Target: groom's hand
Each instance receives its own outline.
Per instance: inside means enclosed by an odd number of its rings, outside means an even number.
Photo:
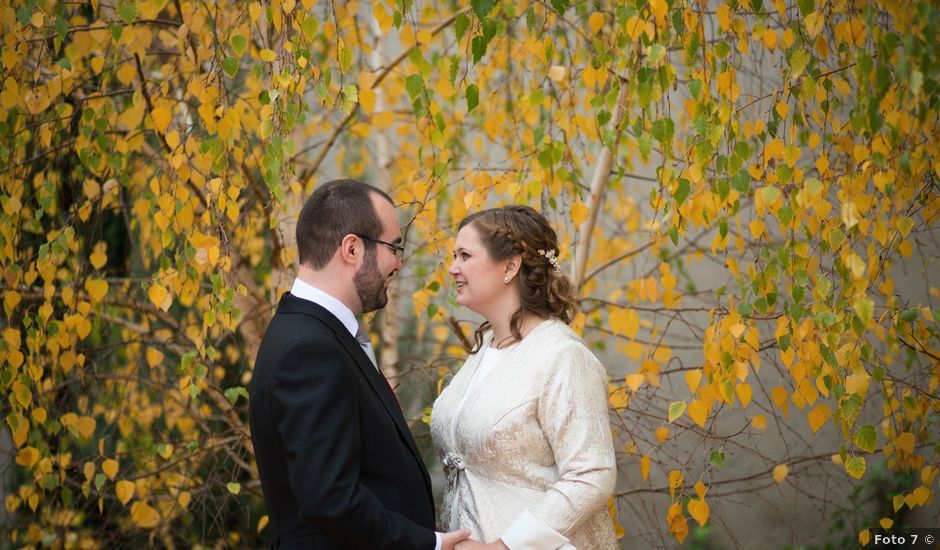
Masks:
[[[467,529],[460,529],[460,530],[448,533],[441,533],[441,550],[453,550],[456,544],[467,539],[471,532]]]

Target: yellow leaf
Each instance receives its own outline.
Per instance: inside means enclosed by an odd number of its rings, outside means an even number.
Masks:
[[[95,74],[100,74],[101,70],[102,70],[105,63],[105,60],[103,56],[96,56],[91,59],[90,64]]]
[[[82,416],[77,420],[76,427],[81,438],[86,439],[90,438],[95,434],[96,422],[93,417],[87,416]]]
[[[702,369],[695,369],[686,373],[685,378],[687,384],[689,388],[691,393],[694,394],[699,386],[701,382],[702,378]]]
[[[750,222],[749,227],[751,234],[754,239],[759,239],[763,234],[765,229],[765,225],[760,218],[756,218]]]
[[[915,500],[918,505],[923,506],[929,502],[931,498],[931,490],[923,486],[919,486],[913,491],[913,495]]]
[[[857,480],[861,479],[863,477],[866,470],[866,463],[863,457],[857,456],[851,456],[845,464],[845,470],[851,477]]]
[[[227,484],[227,488],[230,493],[235,495],[239,494],[241,487],[242,486],[238,483],[234,482],[230,482]]]
[[[680,544],[683,543],[689,532],[688,523],[685,517],[681,513],[681,503],[673,503],[667,512],[667,520],[669,524],[670,533],[678,540]]]
[[[787,103],[783,101],[781,101],[776,104],[775,109],[778,114],[781,118],[786,118],[788,111],[789,107]]]
[[[745,331],[746,326],[740,323],[736,323],[729,328],[730,332],[735,339],[739,339]]]
[[[272,62],[275,60],[276,56],[275,52],[271,49],[265,48],[260,51],[260,57],[263,61],[268,62]]]
[[[915,443],[915,439],[913,433],[909,432],[903,432],[897,436],[896,442],[899,448],[905,453],[909,455],[913,454],[914,450]]]
[[[164,358],[164,354],[160,351],[152,347],[148,347],[145,353],[148,366],[152,368],[160,364]]]
[[[630,339],[635,338],[639,327],[639,317],[636,311],[628,308],[616,310],[609,315],[610,328],[616,333],[623,335]]]
[[[904,506],[905,502],[905,498],[903,494],[896,494],[892,499],[892,504],[894,512],[899,512],[900,508]]]
[[[665,17],[668,7],[665,0],[649,0],[648,4],[651,12],[658,21],[663,21]]]
[[[774,467],[772,475],[773,478],[776,483],[779,484],[786,478],[789,472],[789,468],[784,464],[779,464]]]
[[[709,506],[703,499],[691,499],[688,504],[688,510],[690,515],[702,526],[706,524],[709,518],[710,511]]]
[[[135,66],[130,63],[125,63],[117,70],[116,75],[117,78],[120,83],[126,86],[131,84],[136,74]],[[104,62],[103,58],[96,58],[101,60],[101,66]]]
[[[865,529],[860,532],[858,537],[859,541],[862,546],[866,546],[870,543],[871,535],[869,529]]]
[[[767,417],[762,414],[756,414],[751,420],[751,426],[754,426],[754,429],[761,430],[767,430]]]
[[[717,16],[721,31],[726,32],[731,28],[732,20],[732,15],[730,9],[728,5],[723,3],[717,8]]]
[[[180,142],[180,136],[179,132],[174,130],[166,134],[165,138],[168,146],[172,149],[176,149]]]
[[[139,527],[146,529],[154,529],[160,522],[160,517],[158,512],[146,503],[138,501],[133,504],[131,508],[131,517],[133,522]]]
[[[181,508],[187,509],[189,504],[191,500],[191,493],[187,491],[183,491],[177,496],[177,501]]]
[[[116,494],[121,503],[125,505],[132,499],[135,493],[135,486],[133,482],[126,480],[119,480],[116,484]]]
[[[768,28],[764,30],[762,36],[763,42],[768,50],[773,51],[775,48],[777,42],[778,36],[776,32],[772,29]]]
[[[893,526],[894,522],[891,518],[885,517],[883,517],[879,522],[879,523],[883,529],[889,529]]]
[[[804,23],[806,27],[807,34],[812,38],[815,38],[821,31],[825,21],[823,15],[817,12],[812,12],[804,18]]]
[[[269,519],[268,515],[264,515],[259,519],[256,530],[259,534],[269,523]]]
[[[564,80],[567,71],[565,67],[556,65],[549,68],[548,75],[552,81],[557,82]]]
[[[831,416],[832,412],[830,407],[824,403],[821,403],[810,412],[808,416],[808,420],[811,428],[814,433],[818,432],[819,430]]]
[[[107,260],[107,256],[102,250],[96,249],[90,256],[90,261],[92,265],[95,269],[100,269],[106,264]]]
[[[640,472],[643,480],[646,481],[650,473],[651,463],[649,455],[642,456],[640,463]]]
[[[376,100],[376,92],[370,88],[362,88],[359,92],[359,102],[364,111],[368,114],[372,114],[374,111]]]
[[[106,475],[109,479],[113,480],[119,470],[119,464],[116,460],[108,459],[103,462],[102,466],[102,470]]]
[[[852,252],[843,258],[843,263],[850,271],[855,279],[860,279],[865,276],[866,267],[864,261],[856,253]]]
[[[161,106],[153,109],[151,116],[154,127],[158,132],[163,133],[169,125],[172,115],[170,109]]]
[[[710,411],[710,407],[700,400],[696,399],[689,404],[687,411],[688,416],[700,427],[704,428],[705,422],[707,419]]]
[[[671,470],[668,475],[670,495],[672,499],[675,499],[675,494],[677,490],[681,488],[684,482],[684,476],[681,471],[677,470]]]
[[[571,214],[573,223],[576,228],[581,226],[588,218],[590,211],[589,207],[581,202],[575,202],[571,208]]]
[[[19,451],[16,456],[16,463],[27,468],[31,468],[39,459],[39,454],[38,450],[31,446],[27,446]]]
[[[735,392],[737,396],[743,407],[747,407],[752,399],[752,390],[751,386],[747,383],[738,383],[735,388]]]
[[[699,479],[694,486],[694,489],[699,498],[704,498],[705,492],[706,492],[706,488],[703,482]]]
[[[609,403],[611,408],[616,409],[623,409],[627,407],[629,402],[629,397],[626,392],[625,388],[611,385],[609,395]]]
[[[172,301],[166,288],[159,284],[154,283],[148,290],[148,295],[151,302],[157,307],[167,312]]]
[[[599,12],[595,12],[589,17],[588,22],[590,30],[592,35],[597,34],[599,30],[603,27],[605,22],[605,18],[604,14]]]
[[[84,286],[90,297],[93,303],[100,302],[103,297],[107,294],[108,288],[108,284],[106,281],[98,279],[87,279]]]
[[[669,428],[664,426],[659,428],[655,431],[655,435],[657,439],[660,443],[664,443],[668,439],[670,432]]]

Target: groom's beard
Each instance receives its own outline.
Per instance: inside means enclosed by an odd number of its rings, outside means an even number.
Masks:
[[[358,297],[362,306],[363,314],[384,308],[388,301],[385,279],[378,268],[375,247],[367,248],[363,264],[354,276],[354,283]]]

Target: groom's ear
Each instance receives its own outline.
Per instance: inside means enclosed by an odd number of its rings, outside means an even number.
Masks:
[[[357,267],[362,258],[364,251],[361,239],[352,234],[347,234],[342,240],[338,252],[340,258],[344,264],[353,265]]]

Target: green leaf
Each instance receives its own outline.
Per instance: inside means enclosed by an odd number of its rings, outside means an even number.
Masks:
[[[239,67],[239,63],[237,59],[233,57],[227,57],[222,61],[221,66],[224,72],[231,77],[235,76],[237,72]]]
[[[495,4],[495,0],[471,0],[471,6],[478,19],[482,20],[491,10]]]
[[[467,109],[468,113],[473,111],[478,105],[479,101],[479,90],[475,84],[470,84],[466,89],[465,95],[467,103]]]
[[[470,19],[465,14],[461,13],[462,14],[458,15],[455,21],[455,27],[456,37],[459,42],[465,34],[470,24]]]
[[[863,425],[856,430],[853,439],[854,443],[861,449],[869,453],[873,453],[876,449],[877,445],[877,433],[875,427],[872,425]]]
[[[673,139],[675,128],[674,121],[670,118],[660,118],[653,123],[651,131],[655,139],[663,143],[669,142]]]
[[[224,395],[229,402],[233,405],[235,405],[237,400],[240,395],[246,400],[250,399],[247,391],[244,387],[240,387],[235,387],[229,388],[224,391]]]
[[[316,17],[309,16],[302,22],[301,26],[301,30],[304,36],[308,41],[314,38],[316,34],[318,29],[319,23]]]
[[[497,28],[497,24],[494,20],[486,18],[482,20],[481,25],[483,38],[488,45],[494,36],[495,36]]]
[[[729,54],[731,50],[730,45],[723,41],[715,46],[714,50],[716,57],[720,58],[724,58]]]
[[[32,8],[24,6],[16,10],[16,17],[18,22],[22,25],[29,25],[33,12]]]
[[[424,88],[424,81],[420,74],[413,74],[406,78],[406,88],[411,99],[413,100],[423,92]]]
[[[844,420],[850,424],[854,422],[861,412],[862,404],[861,398],[856,394],[851,394],[840,404],[839,409]]]
[[[568,0],[551,0],[551,4],[553,8],[559,15],[563,15],[568,8],[569,4]]]
[[[693,98],[698,99],[701,92],[702,87],[703,83],[701,79],[694,79],[689,83],[688,87],[691,94]]]
[[[473,63],[475,64],[481,60],[486,53],[487,49],[487,43],[482,36],[475,36],[471,42],[471,49],[473,57]]]
[[[854,304],[854,309],[860,320],[864,326],[867,326],[873,316],[873,309],[874,305],[873,301],[867,298],[858,298]]]
[[[67,36],[69,27],[67,21],[61,17],[57,17],[55,20],[54,25],[56,32],[59,37],[63,39]]]
[[[723,468],[725,461],[725,454],[723,449],[719,448],[711,452],[709,456],[709,460],[712,465],[718,468]]]
[[[903,311],[899,316],[901,320],[908,322],[914,321],[917,317],[917,310],[913,308],[910,308]]]
[[[122,2],[118,7],[116,11],[121,20],[126,24],[129,25],[136,19],[137,13],[137,5],[133,2]]]
[[[684,201],[688,196],[690,192],[690,184],[689,180],[682,178],[678,179],[678,185],[676,190],[673,196],[676,202],[677,207],[681,207]]]
[[[243,55],[247,48],[248,42],[246,37],[240,34],[234,34],[230,39],[230,43],[234,50],[238,55]]]
[[[670,423],[674,422],[678,418],[685,412],[687,405],[686,401],[674,401],[669,404],[668,411],[668,418]]]

